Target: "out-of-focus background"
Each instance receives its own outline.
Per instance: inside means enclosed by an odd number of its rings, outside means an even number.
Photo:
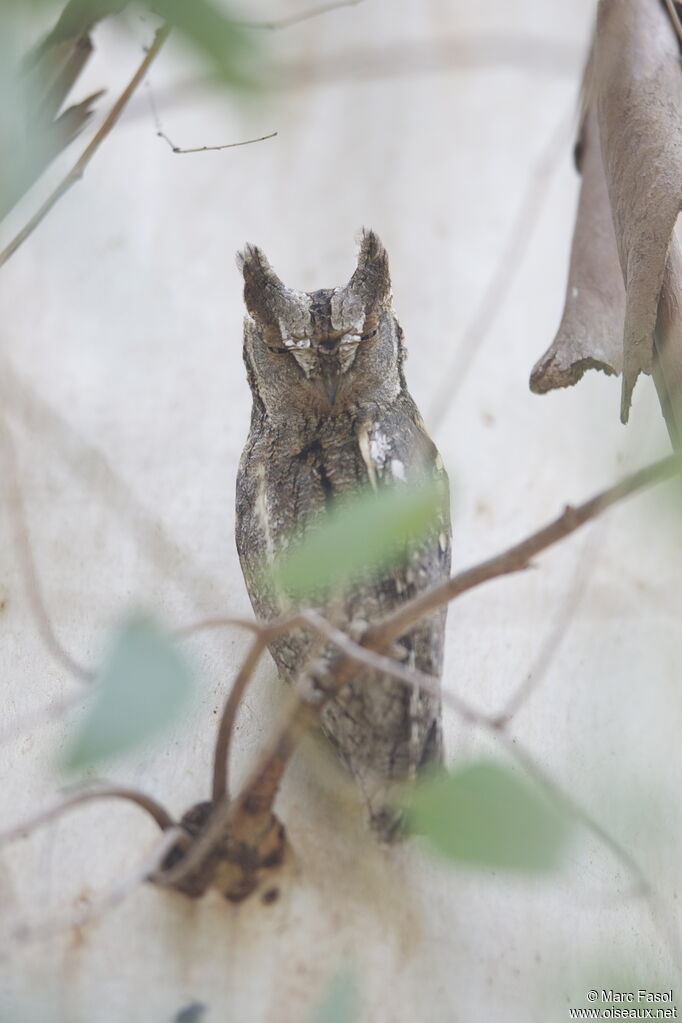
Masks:
[[[358,229],[374,227],[390,255],[395,307],[409,348],[408,383],[447,466],[452,483],[455,569],[493,554],[576,502],[669,449],[651,381],[639,382],[629,428],[619,425],[619,381],[593,373],[575,389],[538,398],[528,391],[529,369],[551,340],[561,313],[578,183],[571,156],[580,76],[596,5],[590,0],[515,0],[497,5],[450,0],[367,0],[284,29],[261,32],[264,92],[246,98],[208,86],[200,63],[172,38],[85,174],[0,273],[3,411],[15,437],[29,533],[52,624],[63,643],[86,663],[98,660],[112,622],[133,607],[148,608],[173,627],[202,617],[250,612],[234,546],[234,482],[251,410],[241,355],[243,304],[234,254],[246,241],[260,244],[287,285],[308,290],[345,283],[353,270]],[[212,894],[198,903],[146,886],[96,922],[44,941],[3,940],[0,950],[0,1020],[115,1021],[228,1020],[311,1021],[338,971],[352,974],[358,1000],[354,1018],[370,1021],[564,1021],[592,987],[676,987],[674,926],[681,831],[677,779],[680,775],[680,525],[669,487],[626,503],[537,561],[535,569],[468,594],[450,609],[444,686],[492,713],[529,677],[538,683],[510,730],[546,771],[640,863],[659,894],[656,915],[622,860],[583,828],[560,872],[534,879],[442,865],[415,842],[384,852],[365,842],[309,749],[286,775],[279,804],[297,857],[276,905],[228,905]],[[1,827],[51,802],[64,781],[53,765],[76,726],[64,720],[24,728],[25,716],[78,689],[41,644],[24,587],[9,518],[1,517],[0,660],[3,681]],[[0,851],[3,933],[87,906],[145,855],[154,829],[134,808],[106,803],[85,808]],[[249,637],[224,630],[188,642],[201,690],[192,712],[159,742],[110,766],[108,777],[149,790],[179,814],[208,794],[214,723]],[[78,97],[106,86],[92,131],[131,75],[154,31],[152,20],[131,16],[95,30],[96,53],[78,86]],[[264,660],[239,722],[235,770],[240,778],[270,732],[279,693],[274,665]],[[482,752],[505,759],[503,750],[446,711],[447,758],[455,764]],[[22,224],[84,146],[85,136],[57,161],[4,224],[3,242]],[[153,105],[163,130],[178,147],[203,147],[278,132],[276,139],[220,152],[176,155],[157,133]],[[251,21],[302,11],[305,0],[258,0],[242,12]]]

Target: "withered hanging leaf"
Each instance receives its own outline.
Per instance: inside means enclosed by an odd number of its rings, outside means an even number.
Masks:
[[[678,39],[663,0],[599,0],[595,38],[583,85],[585,114],[580,139],[583,181],[572,249],[568,288],[561,325],[553,344],[532,370],[531,389],[539,393],[576,383],[589,367],[623,375],[621,419],[627,421],[633,389],[640,372],[652,372],[673,442],[677,441],[682,393],[682,324],[679,314],[682,263],[671,239],[682,201],[682,74]]]
[[[575,384],[588,369],[594,368],[610,374],[619,374],[622,369],[622,338],[625,304],[625,295],[603,167],[596,113],[591,107],[584,117],[577,148],[582,181],[572,247],[568,282],[564,309],[560,326],[552,345],[536,364],[531,373],[530,385],[533,392],[540,393]]]
[[[597,18],[594,81],[604,164],[618,249],[626,290],[621,418],[627,421],[633,388],[640,373],[653,371],[654,333],[668,249],[682,200],[682,75],[678,40],[663,0],[600,0]]]
[[[682,311],[680,307],[682,302],[682,253],[677,239],[673,233],[665,269],[659,304],[655,336],[655,353],[653,367],[653,375],[659,398],[673,446],[678,448],[682,442]]]

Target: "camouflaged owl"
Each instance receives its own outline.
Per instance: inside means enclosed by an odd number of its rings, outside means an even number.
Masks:
[[[396,607],[447,578],[450,570],[450,525],[447,475],[405,383],[403,334],[392,309],[388,258],[379,238],[371,231],[363,233],[356,270],[346,286],[309,292],[293,291],[280,281],[259,249],[249,245],[238,259],[245,283],[244,359],[253,401],[250,430],[238,472],[236,499],[236,541],[242,569],[254,611],[262,621],[290,613],[297,603],[268,583],[262,569],[325,515],[336,500],[367,490],[435,480],[442,498],[428,534],[406,551],[406,557],[379,576],[347,586],[345,592],[333,592],[319,609],[334,625],[355,636],[364,625],[378,621]],[[381,673],[362,669],[326,704],[321,717],[322,728],[363,793],[371,827],[386,839],[395,835],[401,817],[393,804],[396,790],[423,768],[440,762],[442,752],[440,700],[434,694],[417,691]],[[402,663],[434,677],[441,676],[446,608],[412,626],[392,652]],[[299,630],[273,642],[270,649],[282,677],[289,683],[338,655],[330,648],[316,649],[312,637]]]

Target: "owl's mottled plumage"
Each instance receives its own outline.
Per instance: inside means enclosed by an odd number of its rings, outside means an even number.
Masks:
[[[273,559],[336,499],[368,486],[375,488],[436,478],[442,491],[442,503],[427,537],[414,546],[401,566],[387,570],[382,578],[353,585],[346,593],[330,597],[322,610],[333,623],[351,633],[448,577],[450,565],[450,531],[447,476],[406,386],[403,370],[405,354],[401,329],[392,311],[387,254],[374,232],[364,232],[356,270],[347,286],[308,293],[294,291],[281,284],[261,250],[248,245],[239,261],[245,280],[244,360],[253,397],[251,425],[237,480],[237,548],[252,604],[259,619],[268,620],[291,611],[294,605],[263,582],[262,563]],[[392,788],[441,756],[440,701],[432,695],[418,693],[378,672],[361,672],[328,703],[322,714],[322,727],[362,789],[373,828],[389,836],[398,819],[390,806]],[[399,642],[405,664],[437,678],[441,675],[445,610],[415,625]],[[273,643],[270,649],[282,676],[292,683],[305,668],[313,649],[311,638],[299,631]],[[325,658],[336,656],[330,648],[320,651]]]

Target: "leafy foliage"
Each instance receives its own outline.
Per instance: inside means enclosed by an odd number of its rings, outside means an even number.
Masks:
[[[417,787],[407,806],[408,827],[413,833],[423,835],[434,849],[455,863],[525,871],[545,871],[557,867],[568,836],[568,822],[555,811],[534,791],[509,771],[493,762],[480,761],[451,772],[437,772]]]
[[[81,768],[118,755],[139,745],[164,728],[187,706],[192,691],[191,674],[187,661],[163,630],[149,617],[138,615],[127,618],[119,627],[101,671],[94,700],[75,740],[64,759],[64,767]]]
[[[370,487],[348,500],[338,501],[317,525],[311,528],[302,542],[295,544],[275,562],[271,572],[275,585],[295,597],[318,594],[352,579],[370,576],[388,564],[396,564],[404,558],[406,545],[422,539],[432,527],[443,496],[436,484],[425,484],[420,486],[397,485],[375,493]]]

